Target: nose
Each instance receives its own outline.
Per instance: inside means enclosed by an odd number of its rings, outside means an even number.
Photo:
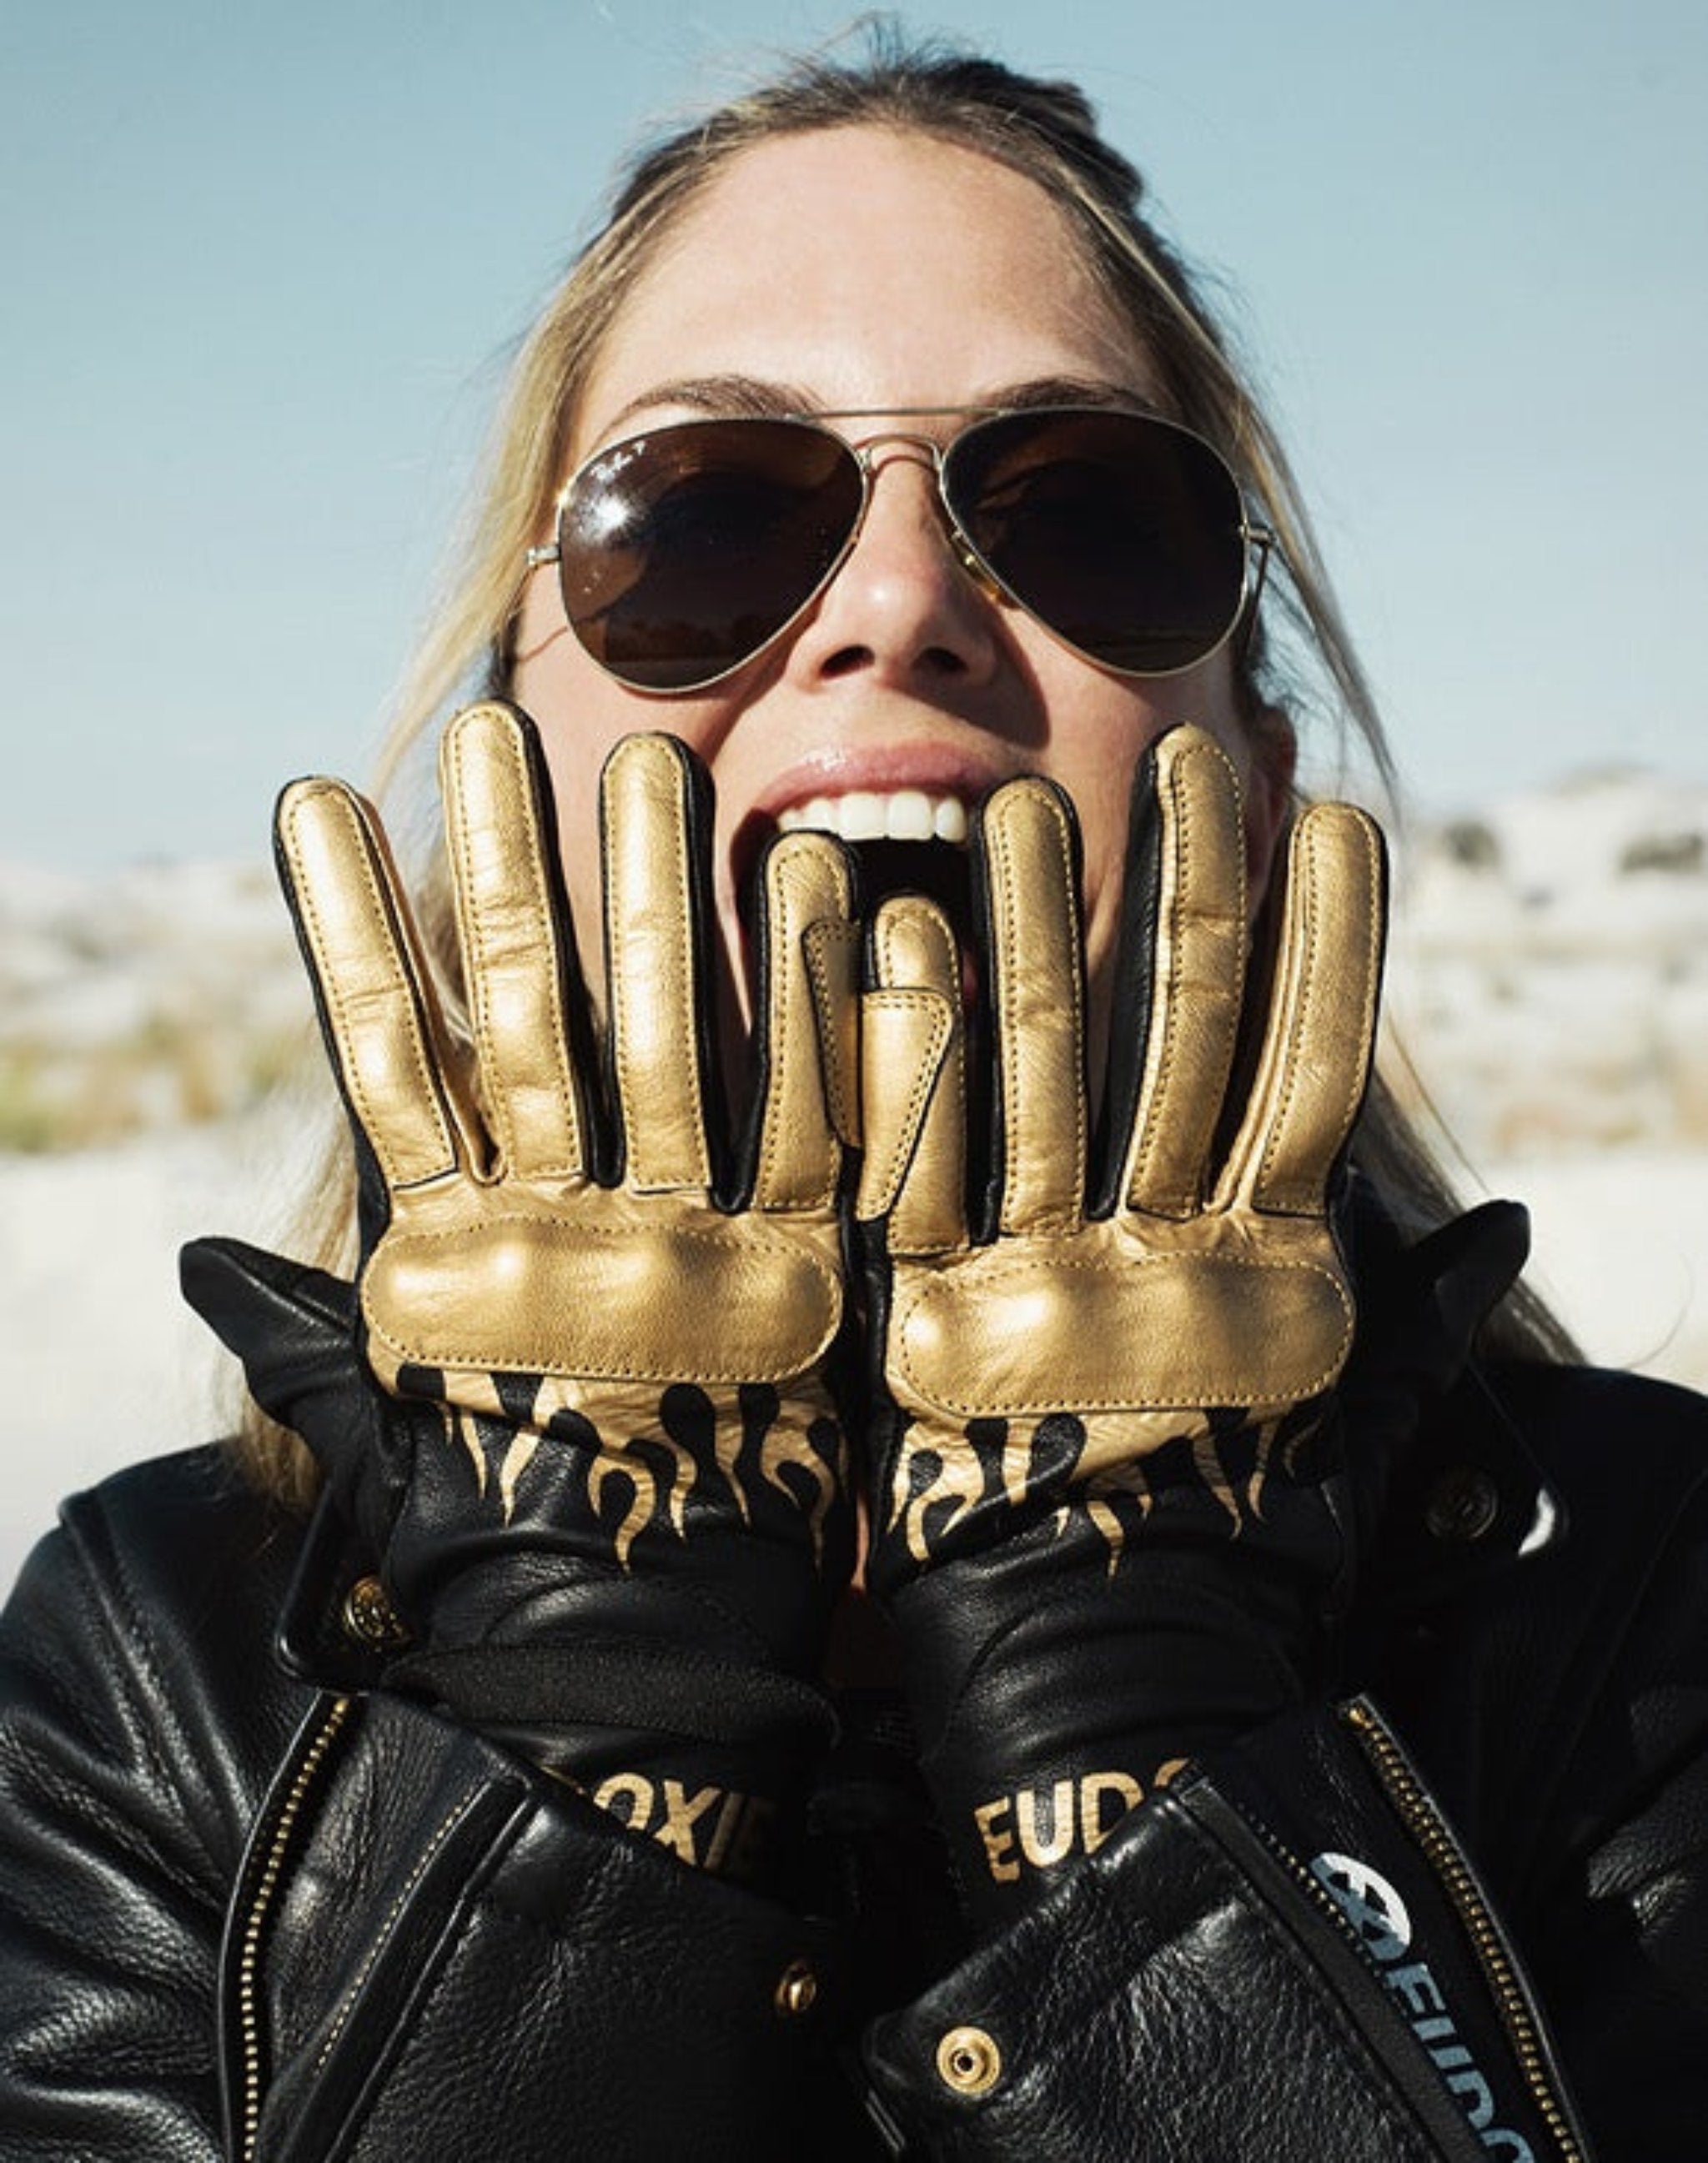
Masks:
[[[958,551],[941,502],[930,447],[908,439],[890,439],[867,449],[868,497],[862,524],[847,557],[791,647],[789,672],[820,682],[856,674],[900,683],[925,679],[980,681],[993,673],[1001,647],[998,621],[991,594],[968,569]]]

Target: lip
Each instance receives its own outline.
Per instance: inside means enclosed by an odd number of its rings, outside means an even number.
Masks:
[[[972,809],[998,785],[1019,771],[940,745],[921,744],[882,746],[829,748],[815,753],[774,778],[752,804],[741,825],[761,821],[773,828],[782,813],[819,797],[839,797],[857,792],[887,795],[911,788],[931,796],[954,796]]]

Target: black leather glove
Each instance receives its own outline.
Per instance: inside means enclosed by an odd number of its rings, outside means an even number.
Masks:
[[[1328,1208],[1372,1060],[1384,923],[1383,846],[1373,821],[1347,805],[1316,806],[1297,821],[1282,879],[1281,930],[1249,1073],[1239,1055],[1248,930],[1240,800],[1232,765],[1211,737],[1186,728],[1161,738],[1138,782],[1102,1133],[1089,1133],[1075,823],[1065,799],[1041,781],[1008,784],[983,809],[975,876],[986,916],[980,971],[994,1042],[992,1100],[970,1185],[989,1197],[989,1224],[969,1224],[961,968],[947,924],[928,902],[888,903],[873,924],[862,1026],[864,1160],[857,1210],[866,1228],[874,1399],[870,1579],[899,1626],[922,1754],[972,1914],[997,1921],[1193,1754],[1298,1702],[1317,1686],[1349,1562],[1334,1389],[1354,1342],[1354,1290]]]
[[[662,736],[626,739],[601,781],[610,1102],[602,1102],[554,864],[545,773],[530,723],[493,704],[460,715],[446,733],[441,767],[473,1059],[460,1056],[438,1008],[377,819],[340,783],[300,782],[280,799],[278,858],[357,1141],[364,1245],[358,1287],[229,1241],[197,1241],[182,1259],[186,1295],[244,1362],[257,1401],[306,1440],[375,1560],[411,1642],[387,1678],[498,1732],[689,1861],[756,1878],[781,1857],[777,1836],[830,1721],[816,1684],[829,1608],[847,1575],[852,1526],[844,1437],[830,1383],[844,1311],[836,1202],[842,1152],[830,1108],[851,1062],[853,953],[846,861],[828,836],[797,833],[774,843],[761,874],[758,1101],[739,1149],[721,1131],[707,958],[709,787],[684,747]]]

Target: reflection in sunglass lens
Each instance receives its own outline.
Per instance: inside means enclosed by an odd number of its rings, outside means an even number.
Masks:
[[[1012,597],[1071,643],[1111,666],[1137,673],[1163,673],[1189,666],[1211,651],[1232,627],[1243,593],[1245,553],[1241,501],[1231,474],[1213,451],[1193,435],[1150,416],[1092,412],[1015,413],[977,424],[955,442],[946,458],[946,495],[961,529]]]
[[[619,443],[582,470],[570,492],[559,523],[560,572],[566,609],[579,640],[595,660],[637,688],[672,691],[708,683],[759,652],[809,600],[832,568],[857,523],[863,490],[858,463],[846,445],[825,430],[783,421],[735,421],[679,424]]]

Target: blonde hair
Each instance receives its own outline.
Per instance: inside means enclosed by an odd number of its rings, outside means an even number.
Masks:
[[[1173,413],[1220,448],[1278,543],[1259,623],[1245,649],[1241,699],[1249,725],[1260,731],[1266,715],[1312,710],[1360,744],[1385,790],[1393,792],[1393,764],[1369,686],[1343,623],[1284,453],[1192,274],[1145,212],[1142,175],[1100,135],[1092,107],[1077,86],[1023,76],[990,59],[935,45],[909,45],[884,23],[865,26],[866,52],[853,60],[815,55],[668,137],[635,161],[600,230],[578,257],[521,346],[496,423],[484,482],[457,554],[457,568],[407,679],[377,766],[377,793],[427,794],[414,780],[419,754],[452,704],[477,690],[500,690],[525,550],[548,531],[581,396],[626,296],[699,195],[744,149],[788,135],[857,125],[919,133],[988,156],[1035,181],[1063,212],[1103,293],[1134,329]],[[1456,1207],[1450,1184],[1389,1088],[1379,1080],[1362,1118],[1355,1155],[1408,1236],[1441,1223]],[[343,1134],[296,1229],[297,1249],[347,1275],[354,1264],[354,1181]],[[316,1477],[303,1448],[250,1408],[236,1447],[253,1475],[285,1500],[303,1502]],[[434,855],[413,882],[418,916],[454,1023],[462,1002],[443,862]],[[1521,1290],[1491,1328],[1501,1349],[1528,1357],[1563,1357],[1571,1347],[1541,1304]]]

